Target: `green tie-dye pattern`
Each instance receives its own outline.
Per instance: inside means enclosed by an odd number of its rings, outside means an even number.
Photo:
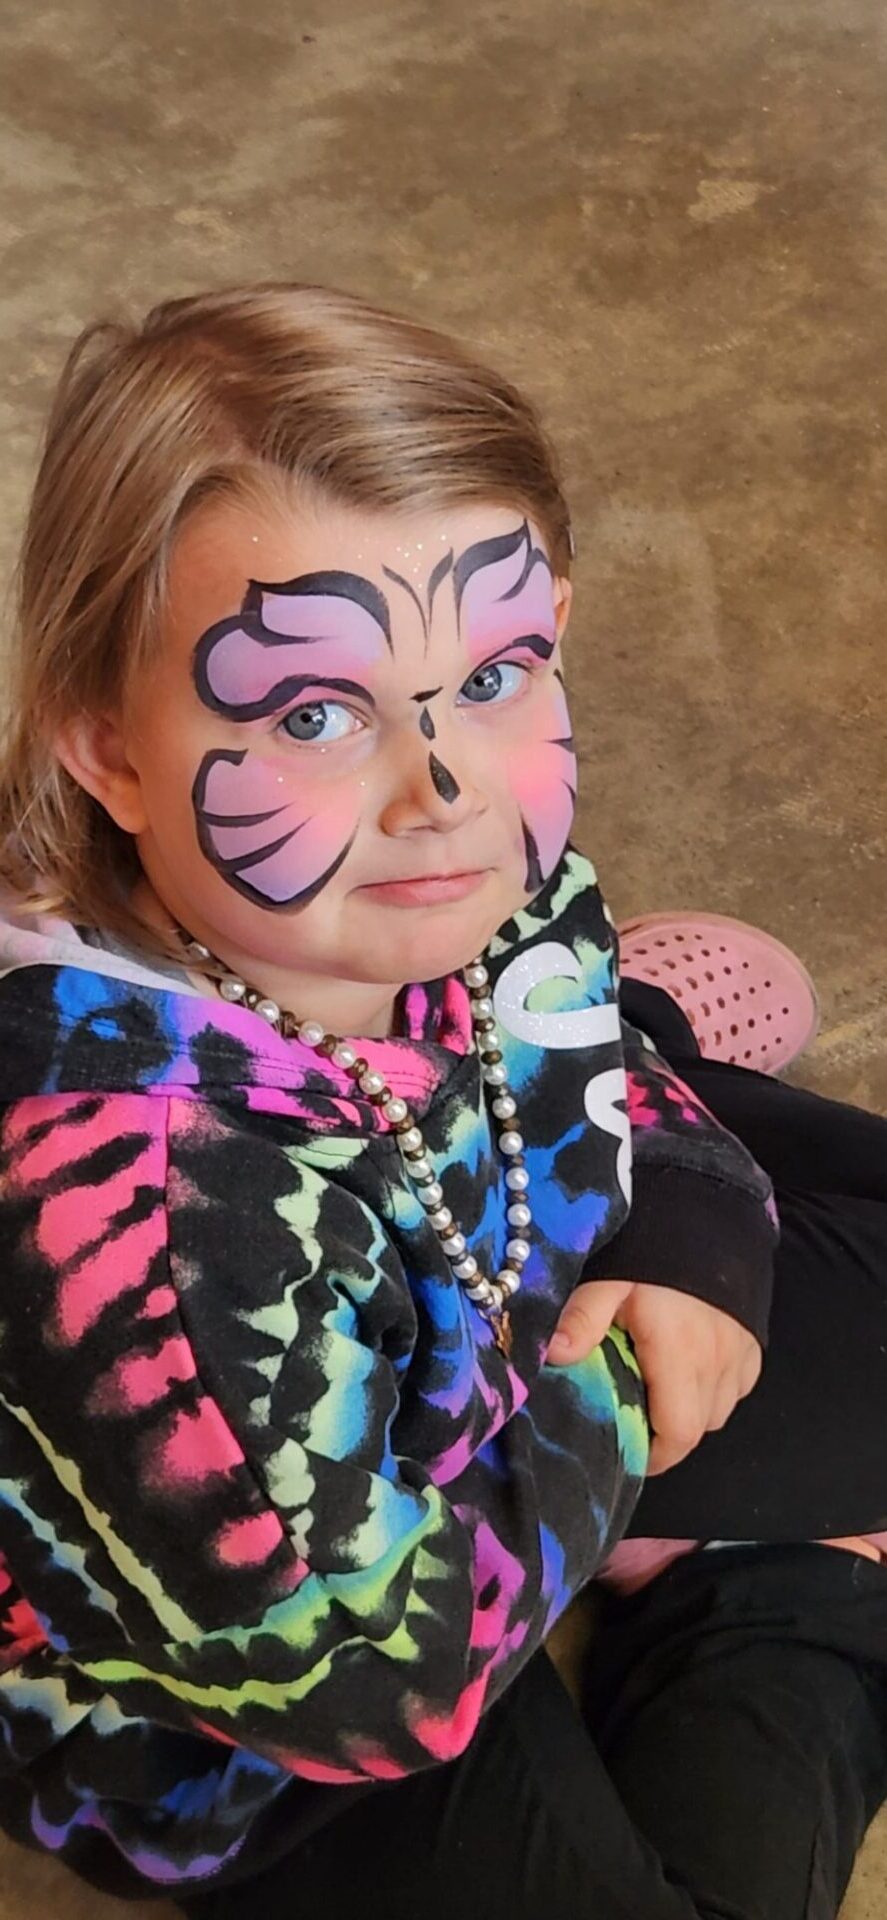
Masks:
[[[207,1003],[196,1035],[191,1001],[87,972],[89,1005],[108,1009],[88,1042],[71,1028],[66,969],[55,964],[0,978],[0,1053],[40,1037],[34,1097],[7,1101],[0,1164],[0,1268],[8,1276],[3,1315],[3,1553],[9,1568],[6,1652],[14,1664],[0,1682],[8,1768],[43,1845],[51,1807],[52,1847],[112,1886],[137,1897],[151,1879],[168,1892],[226,1862],[286,1789],[289,1845],[326,1795],[331,1818],[339,1791],[321,1770],[393,1777],[439,1761],[508,1685],[627,1524],[647,1460],[648,1438],[639,1370],[627,1336],[615,1329],[582,1367],[554,1370],[541,1358],[569,1291],[626,1218],[613,1136],[591,1122],[585,1095],[596,1074],[626,1064],[618,1042],[549,1049],[503,1038],[538,1202],[508,1371],[475,1310],[462,1296],[396,1153],[358,1101],[341,1134],[321,1076],[242,1012]],[[428,989],[428,1029],[413,1084],[434,1086],[422,1119],[435,1168],[486,1272],[503,1253],[502,1168],[476,1061],[440,1044],[467,1029],[464,988],[452,980]],[[493,990],[512,957],[550,942],[571,952],[576,975],[541,981],[529,1008],[556,1017],[614,999],[613,933],[588,861],[570,849],[550,886],[495,937],[489,950]],[[112,1215],[116,1294],[97,1270],[94,1320],[78,1350],[49,1339],[72,1268],[46,1253],[59,1192],[87,1251],[106,1196],[94,1166],[97,1139],[134,1167],[145,1159],[139,1221]],[[660,1064],[643,1078],[644,1121],[634,1146],[687,1156],[730,1181],[742,1150],[702,1113],[688,1126]],[[96,1415],[96,1380],[115,1383]],[[745,1158],[736,1184],[757,1193]],[[156,1249],[145,1270],[137,1235]],[[633,1042],[642,1074],[649,1040]],[[139,1036],[128,1065],[125,1034]],[[544,1585],[556,1563],[557,1595]]]

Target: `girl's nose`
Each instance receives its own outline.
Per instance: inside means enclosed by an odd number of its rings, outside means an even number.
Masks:
[[[393,774],[391,791],[380,820],[383,831],[395,837],[421,828],[447,832],[462,828],[474,818],[486,811],[486,801],[481,789],[471,780],[464,756],[458,757],[437,739],[432,744],[411,728],[406,738],[402,735],[393,747]]]

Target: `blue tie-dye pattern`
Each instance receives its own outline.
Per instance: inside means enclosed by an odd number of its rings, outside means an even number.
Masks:
[[[197,1359],[199,1404],[228,1422],[246,1464],[212,1494],[212,1521],[194,1545],[223,1539],[239,1485],[249,1483],[250,1511],[280,1514],[299,1557],[302,1501],[310,1508],[309,1573],[294,1565],[298,1598],[280,1598],[276,1570],[183,1565],[188,1512],[167,1530],[133,1494],[138,1458],[125,1412],[88,1413],[98,1364],[84,1342],[82,1365],[40,1339],[63,1274],[41,1253],[30,1223],[58,1190],[56,1172],[0,1215],[4,1268],[30,1283],[7,1300],[3,1362],[24,1405],[37,1378],[51,1455],[35,1460],[33,1480],[4,1511],[9,1564],[55,1642],[0,1683],[11,1760],[56,1852],[77,1827],[76,1865],[87,1826],[110,1837],[93,1854],[164,1888],[195,1886],[236,1856],[255,1820],[280,1798],[293,1846],[320,1797],[341,1792],[311,1780],[314,1761],[354,1764],[341,1730],[353,1726],[408,1770],[426,1762],[407,1741],[402,1706],[418,1681],[429,1698],[449,1668],[478,1518],[511,1568],[525,1559],[526,1588],[514,1601],[528,1656],[545,1614],[554,1619],[625,1525],[644,1467],[643,1393],[627,1352],[615,1338],[583,1369],[539,1369],[561,1303],[627,1210],[614,1178],[617,1142],[587,1118],[584,1092],[595,1073],[625,1065],[620,1043],[546,1049],[503,1034],[503,1052],[525,1136],[535,1228],[512,1321],[516,1340],[508,1371],[477,1314],[456,1288],[391,1144],[369,1138],[384,1129],[375,1110],[338,1111],[318,1060],[305,1093],[305,1060],[245,1011],[51,963],[56,1029],[40,1042],[54,1049],[53,1076],[28,1091],[45,1097],[58,1084],[101,1104],[103,1087],[157,1095],[170,1175],[163,1224],[170,1257],[151,1269],[175,1295],[168,1310]],[[473,1057],[441,1073],[439,1037],[418,1013],[412,1094],[435,1169],[485,1271],[496,1269],[509,1234],[502,1166]],[[570,852],[555,888],[490,944],[492,982],[521,948],[554,938],[575,954],[580,977],[540,982],[526,1009],[552,1017],[615,1001],[613,954],[590,864]],[[90,1475],[145,1582],[132,1591],[100,1542],[89,1564],[116,1588],[108,1594],[85,1572],[78,1543],[88,1526],[54,1476],[53,1456]],[[76,1192],[79,1163],[67,1106],[29,1113],[27,1099],[11,1106],[10,1160],[38,1121],[41,1139],[58,1122],[59,1167]],[[190,1579],[202,1630],[196,1642],[161,1648],[152,1624],[155,1590],[185,1591]],[[310,1667],[313,1683],[279,1727],[255,1712],[246,1682],[254,1672],[301,1678]],[[298,1338],[275,1353],[278,1334],[290,1327],[291,1248],[280,1247],[272,1217],[280,1200],[310,1270]],[[305,1491],[298,1449],[322,1401],[327,1429]],[[125,1305],[115,1301],[101,1320],[101,1367],[118,1358]],[[325,1231],[348,1252],[337,1294],[328,1274]],[[449,982],[451,1026],[469,1042],[465,993]],[[399,1550],[425,1528],[415,1588]],[[9,996],[4,1044],[14,1043],[15,982],[1,980]],[[66,1781],[63,1747],[76,1731],[77,1777]],[[346,1563],[363,1537],[375,1557],[364,1570]],[[138,1140],[145,1100],[119,1122]],[[287,1754],[286,1771],[239,1743]],[[491,1653],[491,1690],[512,1676]],[[260,1369],[266,1358],[274,1390],[266,1408]],[[303,1166],[313,1175],[300,1233]],[[16,1408],[0,1396],[0,1417],[12,1426]],[[213,1664],[207,1684],[199,1664],[209,1642]],[[120,1794],[107,1788],[119,1752]],[[253,1286],[259,1309],[240,1315]],[[162,1650],[173,1675],[156,1674]]]
[[[93,1038],[122,1042],[127,1030],[114,1019],[114,1007],[132,1009],[133,1000],[142,1002],[150,1021],[152,1044],[150,1056],[140,1061],[130,1055],[127,1060],[128,1075],[134,1087],[159,1086],[181,1078],[181,1039],[176,1014],[182,997],[75,967],[56,970],[53,993],[60,1024],[57,1040],[57,1060],[46,1081],[46,1091],[58,1091],[63,1052],[70,1028],[87,1022]]]
[[[526,1166],[530,1177],[534,1223],[551,1244],[578,1252],[587,1250],[601,1232],[614,1203],[614,1195],[590,1190],[573,1198],[565,1194],[556,1174],[557,1162],[565,1146],[587,1134],[587,1125],[574,1128],[552,1147],[527,1145],[525,1149]]]
[[[115,1620],[119,1618],[117,1606],[113,1596],[89,1573],[83,1552],[67,1542],[61,1542],[50,1521],[36,1510],[26,1497],[23,1487],[17,1481],[1,1480],[0,1485],[0,1503],[25,1520],[34,1537],[41,1541],[56,1569],[77,1579],[101,1613],[110,1614]]]
[[[566,1557],[564,1544],[552,1530],[543,1524],[539,1530],[540,1545],[543,1567],[543,1595],[547,1602],[547,1620],[550,1625],[562,1612],[572,1597],[572,1589],[564,1580]]]

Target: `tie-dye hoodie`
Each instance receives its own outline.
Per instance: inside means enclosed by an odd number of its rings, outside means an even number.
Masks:
[[[0,1634],[0,1821],[18,1838],[60,1854],[88,1879],[124,1895],[153,1886],[181,1896],[248,1874],[361,1793],[462,1752],[477,1724],[627,1526],[648,1451],[642,1387],[626,1338],[615,1332],[582,1364],[555,1370],[542,1358],[562,1305],[585,1272],[686,1286],[763,1329],[777,1227],[768,1179],[618,1013],[615,934],[588,861],[570,850],[540,896],[499,931],[488,954],[501,1042],[525,1137],[534,1220],[509,1363],[458,1286],[402,1168],[389,1125],[336,1066],[260,1021],[65,923],[5,915],[0,930],[0,1571],[4,1600]],[[502,1262],[506,1232],[503,1182],[460,977],[401,994],[397,1038],[361,1041],[361,1051],[417,1112],[450,1206],[485,1271]]]

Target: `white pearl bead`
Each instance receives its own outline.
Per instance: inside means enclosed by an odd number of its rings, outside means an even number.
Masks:
[[[529,1257],[530,1251],[529,1243],[521,1237],[517,1237],[508,1241],[505,1249],[508,1260],[518,1266],[524,1264]]]
[[[440,1206],[429,1214],[429,1221],[434,1230],[440,1233],[444,1232],[453,1225],[453,1215],[448,1206]]]
[[[519,1191],[526,1191],[529,1186],[529,1176],[525,1168],[509,1168],[505,1174],[505,1184],[509,1189]]]
[[[506,1296],[505,1292],[501,1285],[497,1283],[491,1283],[489,1303],[491,1309],[495,1312],[501,1312]]]
[[[506,1069],[502,1063],[495,1063],[491,1065],[482,1067],[482,1075],[485,1082],[493,1086],[502,1086],[506,1084],[507,1078]]]
[[[242,1001],[246,992],[246,983],[237,976],[231,976],[221,980],[219,988],[221,998],[230,1003],[236,1003]]]
[[[507,1207],[506,1216],[508,1224],[517,1228],[525,1228],[531,1225],[532,1216],[529,1206],[522,1202],[517,1202]]]
[[[506,1130],[499,1137],[498,1143],[501,1152],[506,1155],[512,1156],[522,1152],[524,1144],[523,1137],[520,1133],[514,1130]]]
[[[415,1180],[432,1173],[431,1163],[424,1154],[411,1159],[407,1163],[407,1170]]]
[[[469,988],[478,989],[483,989],[488,985],[489,977],[486,967],[479,963],[475,963],[465,969],[465,978]]]
[[[280,1007],[272,998],[261,998],[255,1005],[254,1011],[273,1026],[280,1020]]]
[[[331,1057],[334,1062],[341,1067],[346,1069],[353,1067],[357,1058],[356,1051],[346,1043],[340,1041],[334,1049]]]
[[[492,1103],[492,1112],[499,1119],[509,1119],[514,1117],[516,1113],[516,1102],[510,1094],[504,1094],[497,1097]]]
[[[377,1094],[381,1091],[385,1084],[384,1076],[372,1069],[360,1075],[358,1083],[360,1089],[368,1095]]]
[[[500,1035],[495,1028],[485,1030],[477,1036],[477,1044],[483,1056],[493,1051],[501,1051]]]
[[[467,1246],[465,1235],[460,1231],[448,1233],[446,1238],[441,1241],[442,1248],[448,1259],[453,1260],[459,1259],[465,1254]]]
[[[453,1272],[460,1281],[465,1281],[474,1279],[478,1272],[478,1262],[473,1255],[467,1254],[464,1259],[453,1265]]]
[[[196,940],[189,941],[187,950],[194,958],[203,961],[207,961],[213,958],[208,948],[202,943]]]
[[[497,1282],[506,1298],[511,1297],[519,1290],[521,1284],[519,1275],[511,1269],[502,1269],[497,1277]]]
[[[402,1153],[406,1154],[420,1148],[423,1144],[423,1137],[418,1127],[413,1126],[398,1136],[398,1144]]]
[[[472,997],[472,1014],[475,1019],[491,1018],[493,1014],[493,1000],[488,996]]]
[[[402,1099],[395,1097],[385,1103],[382,1110],[386,1118],[393,1124],[397,1124],[407,1117],[408,1109],[406,1104]]]
[[[482,1278],[476,1286],[465,1288],[466,1294],[469,1299],[478,1304],[485,1304],[492,1297],[492,1289],[491,1284],[486,1278]]]
[[[443,1199],[443,1189],[439,1182],[434,1181],[420,1188],[418,1196],[423,1207],[430,1212],[439,1207]]]
[[[318,1046],[323,1039],[325,1031],[322,1025],[315,1021],[308,1020],[301,1022],[298,1028],[298,1038],[306,1044],[312,1047]]]

